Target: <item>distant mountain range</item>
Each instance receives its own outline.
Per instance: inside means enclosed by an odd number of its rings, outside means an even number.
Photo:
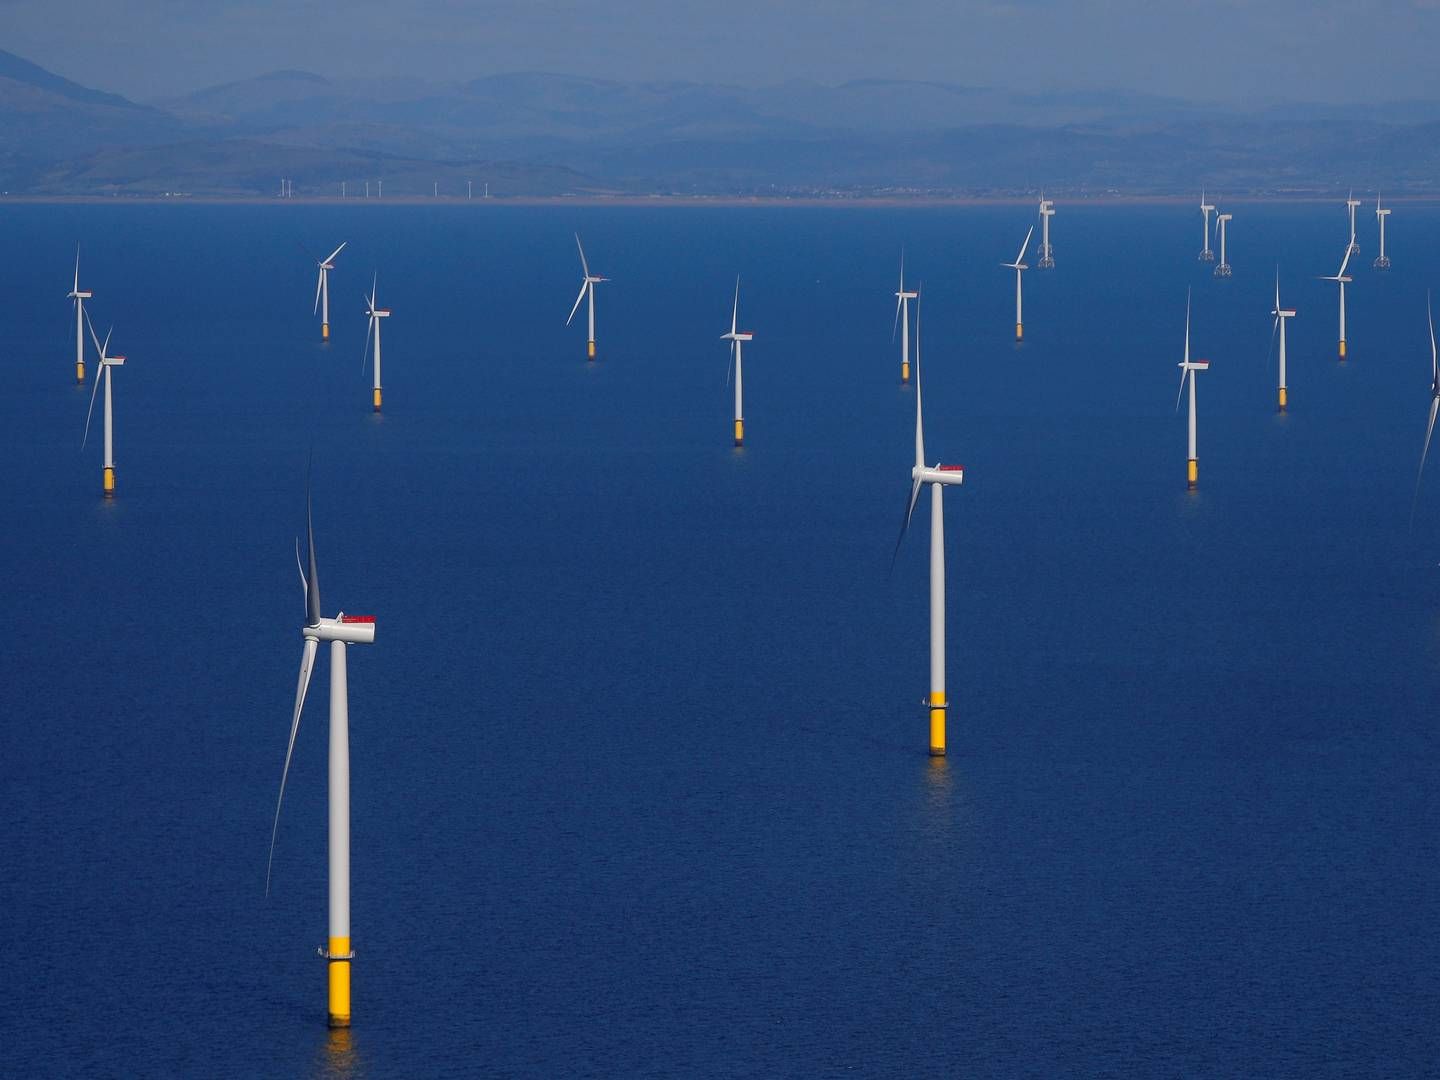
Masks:
[[[1227,195],[1331,193],[1352,186],[1397,194],[1433,194],[1440,171],[1440,101],[1364,106],[1211,106],[1134,93],[1027,94],[930,82],[863,80],[832,86],[797,81],[759,88],[678,82],[621,82],[542,74],[495,74],[462,84],[435,84],[419,80],[339,81],[300,71],[282,71],[146,104],[77,84],[0,50],[0,191],[31,195],[272,195],[287,176],[298,196],[358,195],[366,180],[384,180],[386,195],[465,195],[467,180],[499,197],[617,194],[731,196],[979,196],[1029,193],[1042,186],[1063,196],[1191,193],[1203,186]]]

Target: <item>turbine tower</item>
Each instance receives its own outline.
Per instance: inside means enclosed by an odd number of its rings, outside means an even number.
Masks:
[[[1216,205],[1206,202],[1205,194],[1203,190],[1200,206],[1203,222],[1203,241],[1202,250],[1198,257],[1199,261],[1206,262],[1213,262],[1215,257],[1210,247],[1210,214],[1215,211]]]
[[[330,332],[328,314],[328,273],[334,269],[334,260],[349,241],[343,243],[327,257],[318,263],[318,272],[317,285],[314,308],[312,312],[312,317],[317,311],[321,312],[321,318],[322,340],[328,340]]]
[[[377,413],[381,411],[382,401],[380,320],[391,315],[390,309],[383,309],[376,306],[377,277],[372,279],[372,292],[367,298],[367,313],[369,320],[366,355],[362,360],[362,373],[368,358],[370,344],[373,338],[374,367],[373,372],[373,410]]]
[[[374,643],[376,630],[374,617],[339,614],[333,619],[322,617],[313,527],[307,493],[308,576],[302,566],[301,579],[306,598],[306,622],[302,630],[303,648],[291,727],[274,820],[266,881],[268,895],[279,816],[299,724],[320,641],[328,641],[331,645],[328,782],[328,945],[324,954],[328,968],[328,1019],[332,1029],[351,1026],[351,976],[350,875],[350,789],[349,778],[347,645]]]
[[[1388,208],[1382,209],[1380,205],[1380,198],[1377,192],[1377,202],[1376,213],[1379,229],[1379,254],[1373,264],[1374,269],[1386,270],[1390,269],[1391,263],[1385,252],[1385,233],[1386,219],[1392,211]]]
[[[1042,192],[1039,211],[1041,221],[1042,235],[1040,247],[1040,257],[1037,263],[1037,269],[1054,269],[1053,247],[1050,242],[1050,218],[1054,216],[1054,204],[1052,200],[1045,199]]]
[[[1189,384],[1188,424],[1187,488],[1194,489],[1198,483],[1196,389],[1195,383],[1196,373],[1209,370],[1209,360],[1190,361],[1190,297],[1187,290],[1186,326],[1183,358],[1179,365],[1182,372],[1180,392],[1177,396],[1176,408],[1178,412],[1180,397],[1185,391],[1187,380]]]
[[[1356,212],[1362,201],[1353,197],[1353,189],[1348,196],[1346,202],[1349,220],[1349,253],[1353,255],[1360,252],[1356,234]]]
[[[902,385],[908,384],[910,377],[909,321],[909,301],[918,297],[918,292],[906,291],[904,281],[904,253],[902,248],[899,288],[896,294],[897,302],[895,324],[892,328],[892,343],[895,336],[896,328],[900,330],[902,350],[902,358],[901,379]]]
[[[74,282],[71,293],[67,295],[74,303],[76,322],[76,329],[75,375],[77,384],[82,384],[85,380],[85,369],[83,339],[86,314],[84,310],[84,301],[93,297],[93,292],[80,289],[78,281],[79,249],[77,244]]]
[[[1229,213],[1218,213],[1216,219],[1219,238],[1219,261],[1214,270],[1214,277],[1232,277],[1232,268],[1227,260],[1226,247],[1226,226],[1233,216]]]
[[[929,484],[932,492],[930,556],[930,674],[927,706],[929,715],[929,752],[931,756],[944,756],[946,752],[946,720],[947,706],[945,675],[945,558],[943,504],[943,488],[948,485],[961,485],[964,479],[964,466],[936,464],[933,468],[925,465],[920,359],[920,313],[917,299],[916,340],[916,396],[915,462],[912,472],[912,487],[906,512],[892,559],[892,570],[910,523],[922,486]]]
[[[587,358],[593,361],[596,355],[595,312],[594,286],[598,283],[607,282],[608,278],[591,274],[580,240],[577,232],[575,236],[582,266],[583,279],[581,289],[566,323],[569,326],[581,301],[588,297],[588,325]]]
[[[1016,272],[1016,306],[1015,339],[1018,343],[1023,340],[1022,281],[1023,271],[1030,268],[1022,262],[1033,232],[1033,224],[1028,231],[1016,260],[1007,264],[1001,264],[1003,268],[1012,269]]]
[[[1278,332],[1279,349],[1278,358],[1278,412],[1287,412],[1287,378],[1286,321],[1296,316],[1297,312],[1292,309],[1281,308],[1279,281],[1279,270],[1277,266],[1275,296],[1275,306],[1271,313],[1275,318],[1272,334]]]
[[[116,484],[113,446],[112,368],[125,365],[125,356],[112,356],[108,354],[109,330],[104,343],[99,342],[87,311],[85,318],[99,357],[101,368],[93,387],[82,444],[82,451],[88,441],[88,430],[93,412],[96,395],[103,380],[104,386],[103,423],[104,435],[104,456],[102,478],[102,492],[107,499],[114,496]]]
[[[1322,277],[1322,280],[1337,281],[1339,288],[1339,332],[1338,357],[1342,362],[1347,358],[1345,286],[1353,280],[1345,275],[1346,270],[1351,253],[1351,249],[1348,244],[1339,270],[1336,275]]]
[[[729,332],[721,335],[721,339],[731,341],[731,359],[734,369],[734,445],[738,447],[743,446],[744,429],[743,420],[742,348],[744,342],[753,340],[753,332],[738,330],[738,304],[739,276],[737,276],[734,304],[732,311],[732,324]],[[727,366],[727,382],[729,374]]]

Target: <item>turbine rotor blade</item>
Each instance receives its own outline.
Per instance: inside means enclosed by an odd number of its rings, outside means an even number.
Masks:
[[[570,313],[566,321],[566,326],[570,325],[579,306],[586,294],[586,291],[590,286],[588,278],[582,282],[582,286]]]
[[[1182,368],[1182,376],[1175,406],[1175,412],[1178,414],[1179,405],[1184,392],[1186,378],[1189,373],[1189,368]]]
[[[348,241],[344,242],[331,253],[327,258],[323,260],[326,263],[330,263],[343,249],[348,243]]]
[[[313,520],[308,478],[307,476],[307,536],[309,571],[307,585],[307,625],[318,625],[321,619],[321,605],[318,581],[318,572],[313,529]]]
[[[1417,474],[1415,489],[1412,498],[1412,505],[1410,517],[1410,526],[1413,530],[1413,521],[1424,468],[1435,424],[1437,413],[1440,408],[1440,394],[1436,394],[1432,389],[1432,398],[1427,426],[1427,431]]]
[[[582,268],[583,274],[587,279],[591,277],[588,267],[588,264],[577,232],[575,236],[577,247],[582,264]]]
[[[905,516],[903,520],[895,548],[892,554],[892,559],[889,571],[893,574],[894,567],[898,558],[898,554],[912,519],[922,483],[917,477],[913,482]]]
[[[734,303],[732,310],[732,318],[731,335],[737,333],[738,321],[738,292],[741,278],[737,275]]]
[[[274,850],[278,831],[278,822],[300,720],[312,673],[319,642],[313,638],[305,638],[298,680],[292,722],[272,830],[272,839],[267,862],[266,895],[269,895]]]
[[[326,272],[321,268],[318,273],[314,302],[312,309],[312,316],[318,313],[318,306]]]
[[[728,356],[726,378],[726,382],[727,388],[730,384],[731,368],[733,367],[736,350],[738,346],[738,342],[732,338],[731,345]]]

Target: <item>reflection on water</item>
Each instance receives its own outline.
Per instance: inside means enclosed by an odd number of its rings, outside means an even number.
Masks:
[[[363,1060],[356,1049],[352,1032],[349,1028],[327,1029],[325,1041],[320,1048],[314,1075],[329,1080],[350,1080],[364,1076]]]

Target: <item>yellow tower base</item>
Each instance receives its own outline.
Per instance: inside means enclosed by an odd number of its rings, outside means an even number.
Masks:
[[[1198,478],[1198,459],[1188,459],[1187,466],[1187,487],[1192,489],[1197,486]]]
[[[382,392],[381,388],[377,387],[373,391],[373,409],[377,412],[381,411],[382,401]]]
[[[934,756],[944,756],[946,752],[946,700],[944,692],[932,692],[930,696],[929,709],[930,726],[929,743],[929,755]]]
[[[115,490],[115,471],[113,467],[105,467],[103,470],[103,492],[106,497],[113,497]]]
[[[76,383],[83,384],[85,380],[85,366],[83,361],[77,361],[76,366]]]
[[[329,1026],[333,1028],[348,1028],[351,1023],[351,958],[350,939],[331,937],[329,941],[328,986],[328,1010]]]
[[[734,443],[737,447],[743,445],[744,427],[744,423],[742,419],[736,419],[734,422]]]
[[[1015,338],[1017,342],[1023,341],[1023,324],[1016,322]]]
[[[594,360],[596,356],[596,346],[594,341],[587,341],[587,358],[590,360]]]
[[[1286,411],[1287,407],[1287,391],[1285,387],[1278,388],[1278,409],[1282,412]]]
[[[907,361],[902,362],[902,384],[907,384],[910,380],[910,365],[907,359]]]
[[[330,334],[329,323],[322,323],[322,340],[328,340]]]
[[[1338,354],[1340,359],[1345,360],[1347,353],[1346,342],[1343,338],[1339,340]]]

